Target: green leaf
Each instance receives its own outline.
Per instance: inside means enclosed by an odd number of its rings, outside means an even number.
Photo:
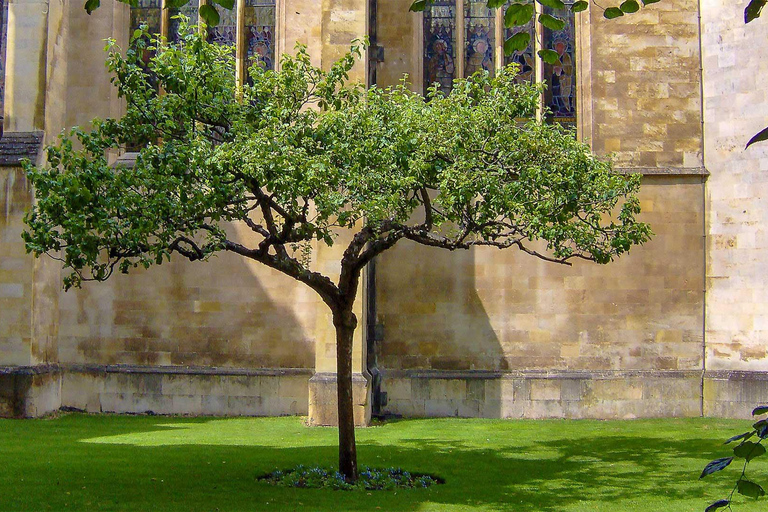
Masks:
[[[643,5],[649,5],[657,3],[661,1],[662,0],[643,0]]]
[[[505,55],[510,55],[516,51],[521,51],[525,50],[528,46],[530,42],[531,37],[528,32],[520,32],[505,40],[504,45],[504,49]]]
[[[730,505],[730,501],[725,499],[721,499],[713,503],[706,508],[704,512],[713,512],[721,508],[726,507]]]
[[[620,8],[616,7],[611,7],[604,10],[604,17],[608,19],[614,19],[620,17],[624,15],[624,13]]]
[[[748,439],[754,435],[756,433],[753,431],[749,432],[747,432],[737,435],[734,436],[725,441],[724,444],[728,444],[734,441],[742,439]]]
[[[84,7],[86,11],[89,15],[96,9],[100,6],[100,0],[87,0],[84,6]]]
[[[636,0],[625,0],[620,6],[621,11],[625,13],[634,13],[636,12],[641,8]]]
[[[578,0],[571,5],[571,11],[575,13],[584,11],[588,9],[589,5],[588,1],[582,0]]]
[[[224,8],[228,10],[232,10],[233,9],[235,4],[235,0],[212,0],[216,3],[220,5]]]
[[[757,134],[750,139],[745,148],[745,149],[749,148],[752,144],[763,141],[768,140],[768,127],[766,127]]]
[[[755,443],[750,441],[746,441],[735,447],[733,451],[735,456],[737,457],[746,459],[748,462],[755,458],[765,454],[766,450],[761,444]]]
[[[521,26],[530,22],[533,17],[535,10],[533,4],[512,3],[506,10],[504,18],[504,24],[506,28],[511,28],[515,26]]]
[[[427,5],[427,0],[417,0],[412,3],[412,4],[409,9],[410,12],[420,12],[424,11]]]
[[[220,16],[216,8],[209,4],[205,4],[199,7],[199,12],[200,16],[208,26],[217,26],[220,20]]]
[[[559,54],[555,51],[550,49],[544,49],[537,52],[538,56],[546,63],[552,65],[559,64],[560,60]]]
[[[565,10],[565,5],[562,0],[536,0],[537,2],[546,7],[558,10]]]
[[[767,413],[768,413],[768,405],[761,405],[763,406],[759,406],[754,409],[753,408],[752,415],[754,416],[761,415]]]
[[[756,499],[760,497],[765,495],[765,492],[761,486],[751,481],[742,479],[737,482],[737,488],[739,493],[745,496],[754,498]]]
[[[563,20],[547,14],[541,14],[539,17],[539,22],[545,27],[553,31],[558,31],[563,29],[565,25],[565,21]]]
[[[487,7],[491,9],[494,9],[502,7],[506,2],[506,0],[488,0],[487,3]]]
[[[700,476],[700,479],[706,476],[715,472],[723,470],[726,467],[733,461],[733,457],[727,457],[723,458],[720,458],[712,461],[705,467]]]
[[[765,5],[767,0],[751,0],[747,7],[746,7],[744,15],[745,19],[745,23],[748,23],[759,17],[760,17],[762,9]]]

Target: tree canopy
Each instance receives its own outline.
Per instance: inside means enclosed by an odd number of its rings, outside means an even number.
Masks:
[[[363,269],[368,262],[403,239],[449,251],[480,246],[516,248],[536,257],[565,264],[577,258],[605,264],[651,237],[649,226],[637,220],[639,177],[613,174],[610,163],[597,157],[568,130],[536,120],[541,88],[516,82],[514,65],[492,77],[482,72],[456,82],[448,97],[433,86],[426,98],[408,91],[406,84],[384,89],[348,83],[348,75],[361,51],[359,44],[327,71],[312,66],[306,48],[299,46],[295,56],[285,56],[277,72],[252,66],[248,85],[237,85],[232,48],[208,43],[204,35],[182,22],[183,38],[174,46],[143,32],[135,35],[130,49],[124,53],[110,40],[108,62],[118,94],[127,101],[127,113],[120,119],[95,120],[90,130],[74,128],[46,150],[47,160],[41,167],[25,164],[38,201],[27,215],[26,248],[36,255],[51,254],[68,270],[64,286],[80,286],[84,280],[105,281],[114,272],[164,263],[174,255],[204,261],[219,251],[230,251],[278,270],[314,289],[332,311],[337,343],[341,471],[352,480],[357,473],[352,412],[352,334],[358,323],[352,310]],[[314,244],[334,244],[343,230],[349,232],[338,277],[315,271],[307,257]],[[137,142],[141,148],[132,168],[110,165],[109,155]],[[249,244],[230,235],[226,225],[236,222],[249,227],[257,241]],[[148,48],[155,52],[147,65],[142,58]]]

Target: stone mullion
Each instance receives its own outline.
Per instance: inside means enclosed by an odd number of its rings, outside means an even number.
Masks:
[[[167,0],[161,0],[161,23],[160,34],[166,41],[169,39],[170,19],[170,9],[167,5]]]
[[[197,14],[198,12],[197,21],[198,29],[199,33],[203,34],[204,30],[208,30],[207,29],[203,29],[202,25],[204,21],[201,16],[200,13],[202,6],[210,4],[208,0],[199,0],[198,5],[198,9]]]
[[[503,7],[496,8],[495,19],[495,35],[496,43],[494,51],[494,57],[495,61],[494,63],[495,69],[499,70],[504,67],[504,11]]]
[[[465,69],[465,48],[464,46],[466,41],[465,26],[465,13],[464,8],[465,0],[456,0],[456,34],[455,38],[456,52],[456,64],[455,69],[456,71],[455,78],[463,78]]]
[[[246,61],[247,53],[245,27],[245,0],[237,0],[236,6],[237,12],[236,47],[236,87],[239,95],[242,95],[242,87],[244,86],[246,73]],[[275,30],[277,33],[277,25]]]

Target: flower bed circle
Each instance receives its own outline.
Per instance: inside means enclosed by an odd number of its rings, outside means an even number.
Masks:
[[[339,471],[318,467],[307,467],[300,465],[293,469],[287,470],[278,470],[259,477],[256,480],[276,486],[313,489],[356,490],[389,490],[423,488],[445,483],[443,479],[432,475],[408,472],[400,468],[391,468],[383,469],[366,467],[359,472],[359,480],[354,484],[348,483]]]

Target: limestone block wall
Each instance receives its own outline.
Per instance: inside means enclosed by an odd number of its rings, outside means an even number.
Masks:
[[[33,286],[33,260],[26,255],[20,236],[24,228],[23,221],[24,211],[31,203],[31,191],[22,170],[17,167],[0,167],[0,365],[31,365],[32,330],[31,325]]]
[[[768,124],[768,97],[764,85],[768,75],[768,64],[764,52],[754,51],[754,41],[763,41],[768,34],[768,24],[763,17],[745,26],[743,16],[743,4],[715,0],[702,0],[702,29],[705,138],[705,164],[711,175],[708,190],[708,241],[706,337],[707,341],[706,362],[708,377],[705,382],[705,413],[713,415],[748,415],[752,408],[768,396],[768,353],[765,348],[768,340],[768,219],[768,146],[762,143],[744,150],[748,140]]]
[[[562,372],[454,372],[400,371],[393,370],[384,372],[383,388],[387,395],[387,412],[408,417],[451,417],[514,418],[566,418],[570,419],[593,418],[633,419],[640,417],[695,417],[701,414],[701,371],[635,372],[566,371]]]
[[[702,176],[646,176],[641,192],[643,219],[652,225],[655,235],[652,241],[605,267],[585,262],[569,267],[544,262],[514,250],[500,251],[480,250],[453,253],[404,243],[381,257],[377,269],[377,314],[384,333],[378,349],[378,363],[383,372],[385,392],[391,384],[388,375],[401,379],[417,373],[419,379],[445,379],[459,371],[458,388],[475,373],[499,372],[500,377],[520,379],[529,374],[537,380],[542,372],[553,378],[578,371],[581,379],[596,373],[603,380],[614,379],[630,388],[646,376],[652,389],[663,375],[682,379],[679,396],[672,385],[666,388],[667,395],[638,388],[619,400],[637,400],[638,407],[648,407],[648,415],[689,399],[679,410],[688,412],[699,406],[687,393],[695,374],[700,379],[703,359],[704,265],[704,186]],[[584,410],[568,414],[590,416],[618,399],[596,384],[569,391],[569,397],[582,396]],[[411,398],[401,387],[392,396],[388,411],[413,411],[424,397],[411,388]],[[441,395],[441,400],[464,400],[461,390],[457,395]],[[606,402],[591,410],[588,396]],[[544,412],[524,408],[524,415],[540,417]],[[561,404],[557,410],[570,410],[568,404]],[[501,401],[520,401],[503,395]]]
[[[616,166],[638,168],[694,168],[702,166],[702,143],[698,4],[696,0],[670,0],[651,5],[630,16],[612,20],[604,20],[601,9],[590,9],[590,19],[584,21],[580,35],[589,52],[576,59],[590,61],[584,68],[591,70],[591,76],[581,78],[583,104],[592,112],[582,112],[590,118],[585,127],[584,139],[590,141],[595,152],[606,154],[615,154]]]
[[[190,415],[233,416],[261,416],[306,415],[308,411],[307,386],[312,370],[249,370],[239,369],[132,367],[128,365],[110,366],[77,365],[69,367],[67,372],[63,374],[61,388],[61,400],[66,406],[90,412],[178,414]]]

